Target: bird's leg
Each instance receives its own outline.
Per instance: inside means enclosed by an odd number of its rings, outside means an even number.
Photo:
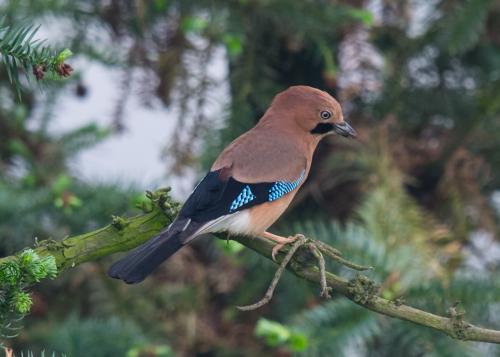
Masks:
[[[277,243],[273,248],[272,251],[272,257],[273,261],[276,261],[275,256],[277,252],[279,252],[280,249],[287,244],[290,244],[294,242],[298,239],[299,235],[288,237],[284,237],[273,234],[269,232],[266,231],[261,234],[261,237],[271,240]]]

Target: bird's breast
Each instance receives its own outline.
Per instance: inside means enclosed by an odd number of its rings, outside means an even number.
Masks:
[[[259,235],[268,229],[284,212],[288,207],[294,196],[296,192],[292,192],[288,194],[277,200],[264,203],[253,207],[249,209],[249,228],[250,234],[255,235]]]

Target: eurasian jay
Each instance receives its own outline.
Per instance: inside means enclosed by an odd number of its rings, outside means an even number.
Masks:
[[[308,176],[314,151],[321,139],[332,132],[347,137],[356,137],[356,132],[343,118],[342,110],[338,102],[326,92],[307,86],[293,86],[277,95],[264,115],[254,127],[234,140],[218,157],[207,174],[195,188],[183,206],[175,220],[157,236],[137,248],[128,255],[113,264],[108,271],[110,276],[132,284],[140,282],[165,260],[194,239],[205,234],[224,231],[237,235],[260,236],[271,240],[277,243],[273,250],[273,256],[284,245],[294,241],[293,237],[286,238],[267,232],[268,228],[282,215]]]

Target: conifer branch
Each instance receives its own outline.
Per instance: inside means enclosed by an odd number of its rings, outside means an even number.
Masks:
[[[69,77],[74,69],[64,61],[72,54],[69,49],[65,49],[58,51],[48,46],[44,45],[44,41],[33,39],[39,28],[32,25],[10,26],[5,24],[4,20],[0,20],[0,58],[9,80],[14,86],[19,96],[21,86],[19,78],[19,71],[23,70],[25,75],[29,79],[28,73],[32,73],[37,80],[43,79],[46,73],[50,73],[60,77]]]
[[[178,207],[165,192],[149,193],[149,197],[157,204],[153,207],[144,207],[145,214],[129,218],[115,217],[110,225],[92,232],[76,236],[66,238],[61,241],[42,241],[34,250],[40,257],[53,256],[57,265],[59,273],[72,268],[82,263],[95,260],[119,252],[128,251],[153,237],[172,221]],[[453,338],[466,341],[476,341],[500,344],[500,331],[479,327],[471,324],[464,320],[463,313],[457,312],[456,306],[452,306],[447,312],[448,316],[441,316],[405,305],[398,300],[393,301],[379,297],[377,285],[367,277],[360,275],[350,281],[329,272],[324,272],[327,284],[337,293],[343,295],[358,305],[383,315],[411,322],[443,332]],[[316,283],[321,284],[322,274],[318,265],[318,259],[307,245],[302,245],[287,264],[287,269],[302,279]],[[274,243],[263,238],[255,237],[235,237],[228,237],[242,244],[272,261],[272,250]],[[0,258],[0,266],[5,263],[14,260],[16,256]],[[277,256],[277,264],[282,263],[286,254],[285,250]],[[219,238],[227,239],[227,235],[219,234]]]

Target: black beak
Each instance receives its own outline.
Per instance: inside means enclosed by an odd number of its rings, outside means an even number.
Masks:
[[[333,124],[333,131],[338,134],[345,137],[353,137],[353,138],[357,136],[357,132],[346,122],[344,120],[344,122],[337,124]]]

